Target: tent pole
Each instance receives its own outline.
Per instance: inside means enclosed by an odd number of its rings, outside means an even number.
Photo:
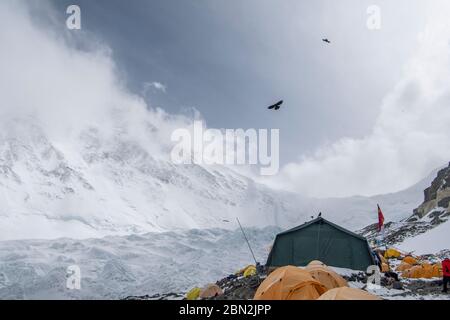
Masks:
[[[319,254],[320,252],[320,235],[321,227],[321,223],[319,222],[318,232],[317,234],[317,238],[316,255],[316,260],[320,260]]]
[[[246,241],[253,258],[255,262],[255,265],[259,264],[258,263],[256,259],[252,249],[244,231],[238,218],[236,218],[237,221],[241,230]]]

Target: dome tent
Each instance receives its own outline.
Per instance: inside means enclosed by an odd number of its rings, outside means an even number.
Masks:
[[[307,266],[327,266],[324,263],[318,260],[314,260],[310,262],[309,262]]]
[[[208,284],[203,288],[202,288],[199,294],[199,298],[203,299],[207,298],[211,298],[223,295],[223,292],[221,288],[216,284]]]
[[[345,287],[338,288],[332,289],[320,296],[317,300],[382,300],[379,297],[369,293],[369,292],[360,289]]]
[[[320,282],[316,280],[306,271],[297,267],[291,266],[279,267],[271,273],[269,275],[261,284],[257,290],[254,297],[255,300],[315,300],[328,290]]]
[[[347,286],[347,281],[341,276],[332,270],[328,267],[323,265],[312,265],[310,264],[304,269],[309,272],[313,278],[323,284],[328,290],[340,287]]]

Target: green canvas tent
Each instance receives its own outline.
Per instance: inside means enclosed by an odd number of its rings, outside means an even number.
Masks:
[[[375,265],[374,259],[367,241],[365,238],[343,228],[320,217],[302,225],[277,235],[267,261],[267,266],[274,267],[290,265],[301,266],[305,266],[313,260],[319,260],[330,266],[346,268],[357,270],[366,270],[368,266]]]

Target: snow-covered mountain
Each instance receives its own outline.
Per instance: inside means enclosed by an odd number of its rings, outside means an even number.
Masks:
[[[372,197],[357,197],[337,199],[310,199],[291,193],[273,190],[226,166],[175,165],[163,156],[154,157],[145,142],[160,138],[158,129],[149,122],[146,140],[131,139],[126,128],[118,123],[111,135],[104,135],[98,127],[92,126],[80,131],[71,139],[50,137],[33,118],[10,120],[0,135],[0,239],[56,238],[61,237],[81,238],[198,228],[236,228],[234,217],[239,217],[244,225],[257,227],[272,226],[287,227],[305,222],[320,211],[328,218],[352,229],[363,227],[376,220],[375,208],[378,202],[382,205],[389,220],[397,220],[409,216],[420,201],[422,191],[432,178],[427,178],[407,190],[397,193]]]
[[[257,186],[252,180],[224,167],[204,167],[196,165],[178,166],[166,160],[156,159],[137,141],[128,140],[120,131],[110,139],[102,139],[100,131],[90,128],[82,132],[73,144],[53,142],[35,123],[16,120],[0,137],[0,210],[1,214],[0,233],[2,239],[70,237],[78,238],[108,235],[172,230],[180,228],[203,228],[227,225],[224,220],[230,221],[238,216],[246,223],[253,225],[266,225],[277,224],[277,213],[284,212],[283,203],[262,186]]]
[[[446,242],[446,236],[450,230],[450,164],[436,172],[434,178],[424,189],[423,201],[418,207],[414,209],[411,216],[400,221],[391,221],[385,225],[385,240],[386,244],[395,246],[407,252],[413,252],[417,254],[434,254],[439,252],[448,250],[449,246]],[[378,235],[376,224],[372,224],[360,231],[362,235],[370,239],[375,239]]]

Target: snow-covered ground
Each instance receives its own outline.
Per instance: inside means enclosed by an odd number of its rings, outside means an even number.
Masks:
[[[160,294],[183,294],[193,287],[217,281],[254,262],[240,230],[208,229],[124,236],[112,236],[99,239],[76,240],[72,239],[4,241],[0,243],[0,299],[118,299],[130,296],[140,296]],[[265,262],[275,235],[282,230],[275,227],[267,227],[262,229],[250,228],[246,232],[258,261]],[[427,297],[413,292],[383,288],[367,290],[386,299],[449,299],[450,296],[441,295],[438,287],[436,293]],[[68,268],[77,265],[81,271],[81,290],[72,290],[67,288]],[[348,269],[330,267],[338,273],[348,277],[361,272]],[[349,282],[350,287],[363,288],[364,284],[360,282]]]
[[[201,286],[209,282],[214,282],[249,264],[255,264],[240,230],[209,229],[162,233],[152,233],[122,237],[108,237],[101,239],[73,240],[69,239],[47,240],[11,241],[0,242],[0,299],[113,299],[124,298],[131,295],[161,294],[173,292],[182,294],[194,286]],[[275,235],[280,229],[271,227],[260,229],[246,229],[247,235],[258,260],[264,263]],[[81,290],[69,290],[66,286],[67,268],[73,265],[79,266],[81,270]]]
[[[408,238],[404,241],[398,245],[399,249],[408,252],[413,252],[419,255],[440,252],[438,251],[449,249],[450,247],[450,219],[434,228],[429,230],[426,232],[411,238]]]

